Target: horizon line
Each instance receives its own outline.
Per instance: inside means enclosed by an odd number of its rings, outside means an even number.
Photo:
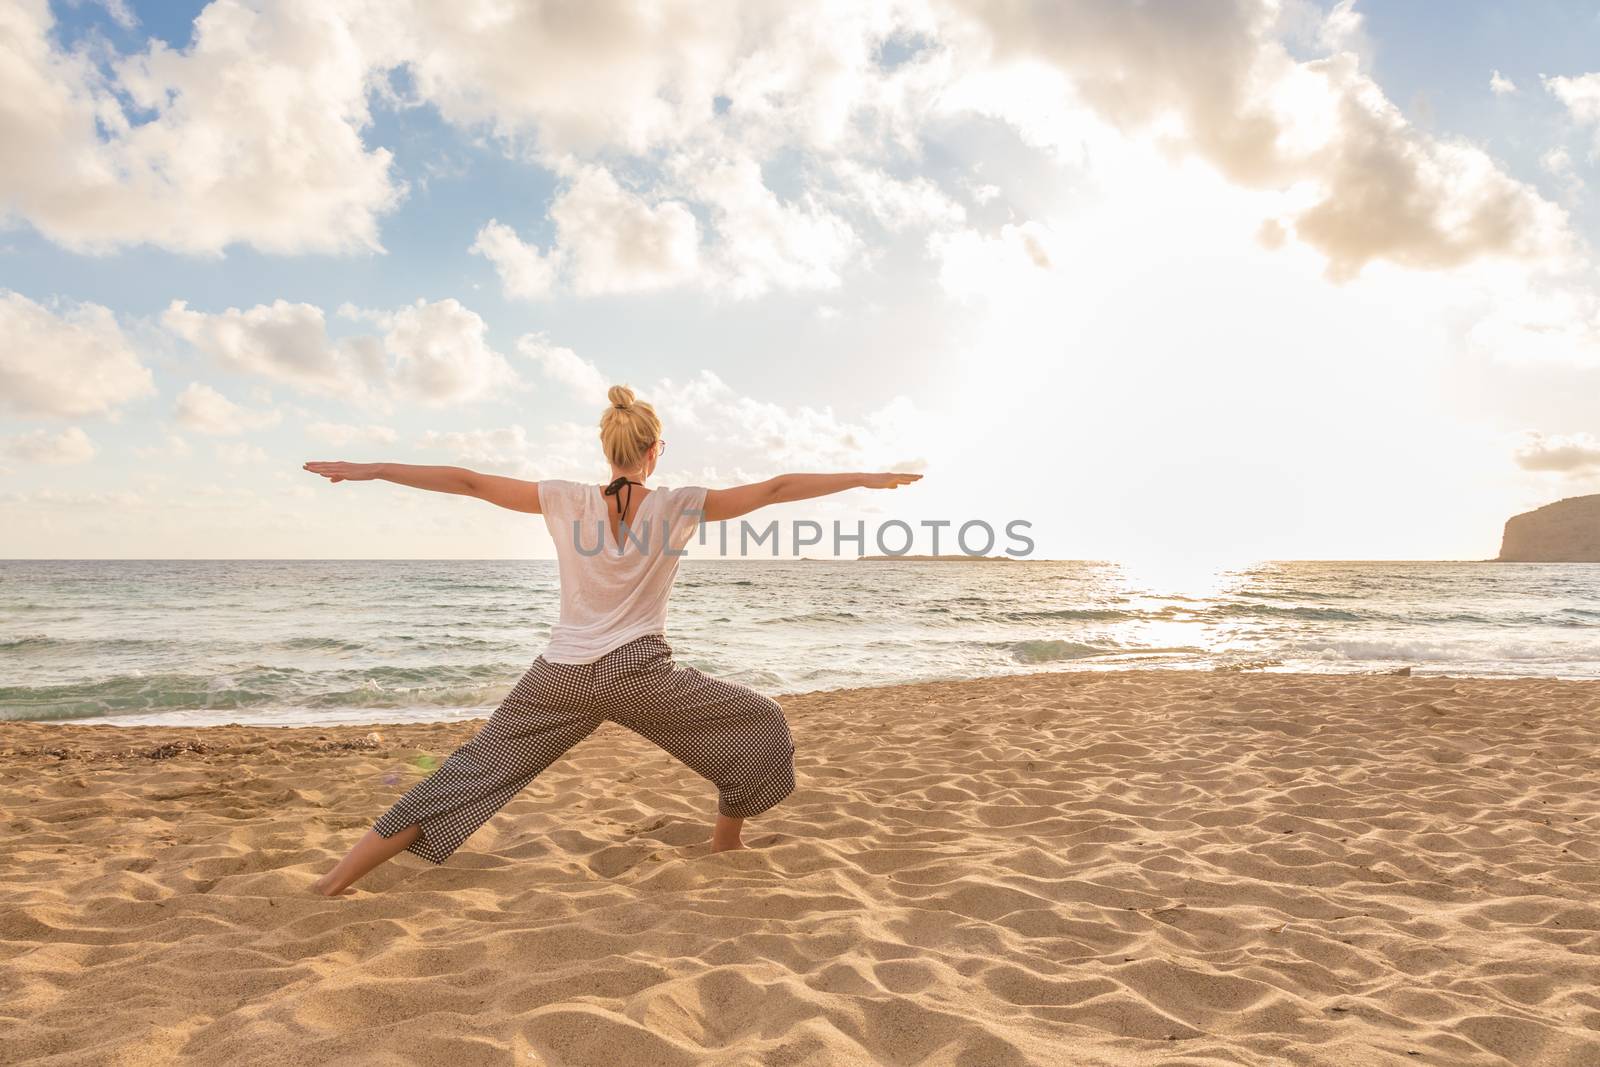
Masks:
[[[408,557],[332,556],[230,557],[220,556],[144,557],[0,557],[0,563],[27,562],[558,562],[558,557]],[[932,558],[926,555],[902,559],[895,557],[850,557],[684,556],[681,562],[758,563],[812,562],[835,563],[942,562],[1091,563],[1147,562],[1150,557],[1102,558],[1080,557],[1044,558],[949,555]],[[1404,557],[1362,558],[1325,557],[1258,557],[1234,565],[1270,563],[1547,563],[1586,565],[1583,561],[1529,561],[1479,557],[1435,558]]]

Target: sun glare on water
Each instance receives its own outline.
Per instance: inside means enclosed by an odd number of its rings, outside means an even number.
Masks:
[[[1219,623],[1210,609],[1237,592],[1249,581],[1248,570],[1257,562],[1245,558],[1189,557],[1176,555],[1163,557],[1143,557],[1116,561],[1110,570],[1113,585],[1125,600],[1122,606],[1136,616],[1119,625],[1114,638],[1128,647],[1149,650],[1194,650],[1201,647],[1214,652],[1230,646],[1235,636],[1229,623]]]
[[[1243,574],[1262,562],[1246,558],[1204,558],[1173,555],[1164,557],[1145,557],[1117,561],[1113,567],[1127,596],[1158,601],[1208,601],[1235,590],[1244,579]]]

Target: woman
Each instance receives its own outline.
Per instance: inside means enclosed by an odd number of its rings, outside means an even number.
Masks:
[[[858,487],[891,489],[920,479],[912,474],[792,474],[729,489],[647,487],[664,447],[657,413],[625,386],[615,386],[600,422],[600,440],[611,469],[611,483],[603,486],[552,480],[530,482],[452,467],[310,461],[303,468],[336,482],[379,479],[423,489],[474,496],[509,509],[543,515],[556,546],[561,594],[559,618],[547,646],[478,733],[392,806],[337,865],[314,884],[316,892],[330,896],[345,893],[355,881],[404,849],[439,864],[536,776],[605,721],[615,721],[651,739],[718,787],[719,798],[711,851],[741,848],[742,821],[774,806],[793,789],[793,743],[779,704],[750,690],[674,664],[664,635],[668,596],[680,556],[701,522],[734,519],[768,505],[818,497]]]

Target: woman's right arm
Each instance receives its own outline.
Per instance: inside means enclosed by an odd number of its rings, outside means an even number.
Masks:
[[[537,482],[486,474],[457,466],[438,466],[391,463],[350,463],[339,461],[310,461],[302,469],[327,477],[332,482],[366,480],[384,480],[415,488],[476,497],[508,509],[537,514],[541,511]]]
[[[735,518],[769,505],[819,497],[855,488],[891,489],[920,480],[921,474],[899,473],[848,473],[844,474],[784,474],[763,482],[726,489],[708,490],[705,499],[703,520],[713,522]]]

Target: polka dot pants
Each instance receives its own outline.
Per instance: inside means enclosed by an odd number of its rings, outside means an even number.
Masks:
[[[693,668],[675,666],[663,635],[650,635],[628,643],[590,664],[550,663],[541,655],[512,689],[479,733],[447,758],[430,777],[418,783],[372,825],[385,838],[418,824],[421,832],[407,850],[435,863],[443,863],[465,840],[541,772],[606,721],[617,722],[661,746],[719,789],[718,812],[736,818],[755,816],[778,803],[794,789],[793,744],[780,704],[746,687],[714,679]]]

